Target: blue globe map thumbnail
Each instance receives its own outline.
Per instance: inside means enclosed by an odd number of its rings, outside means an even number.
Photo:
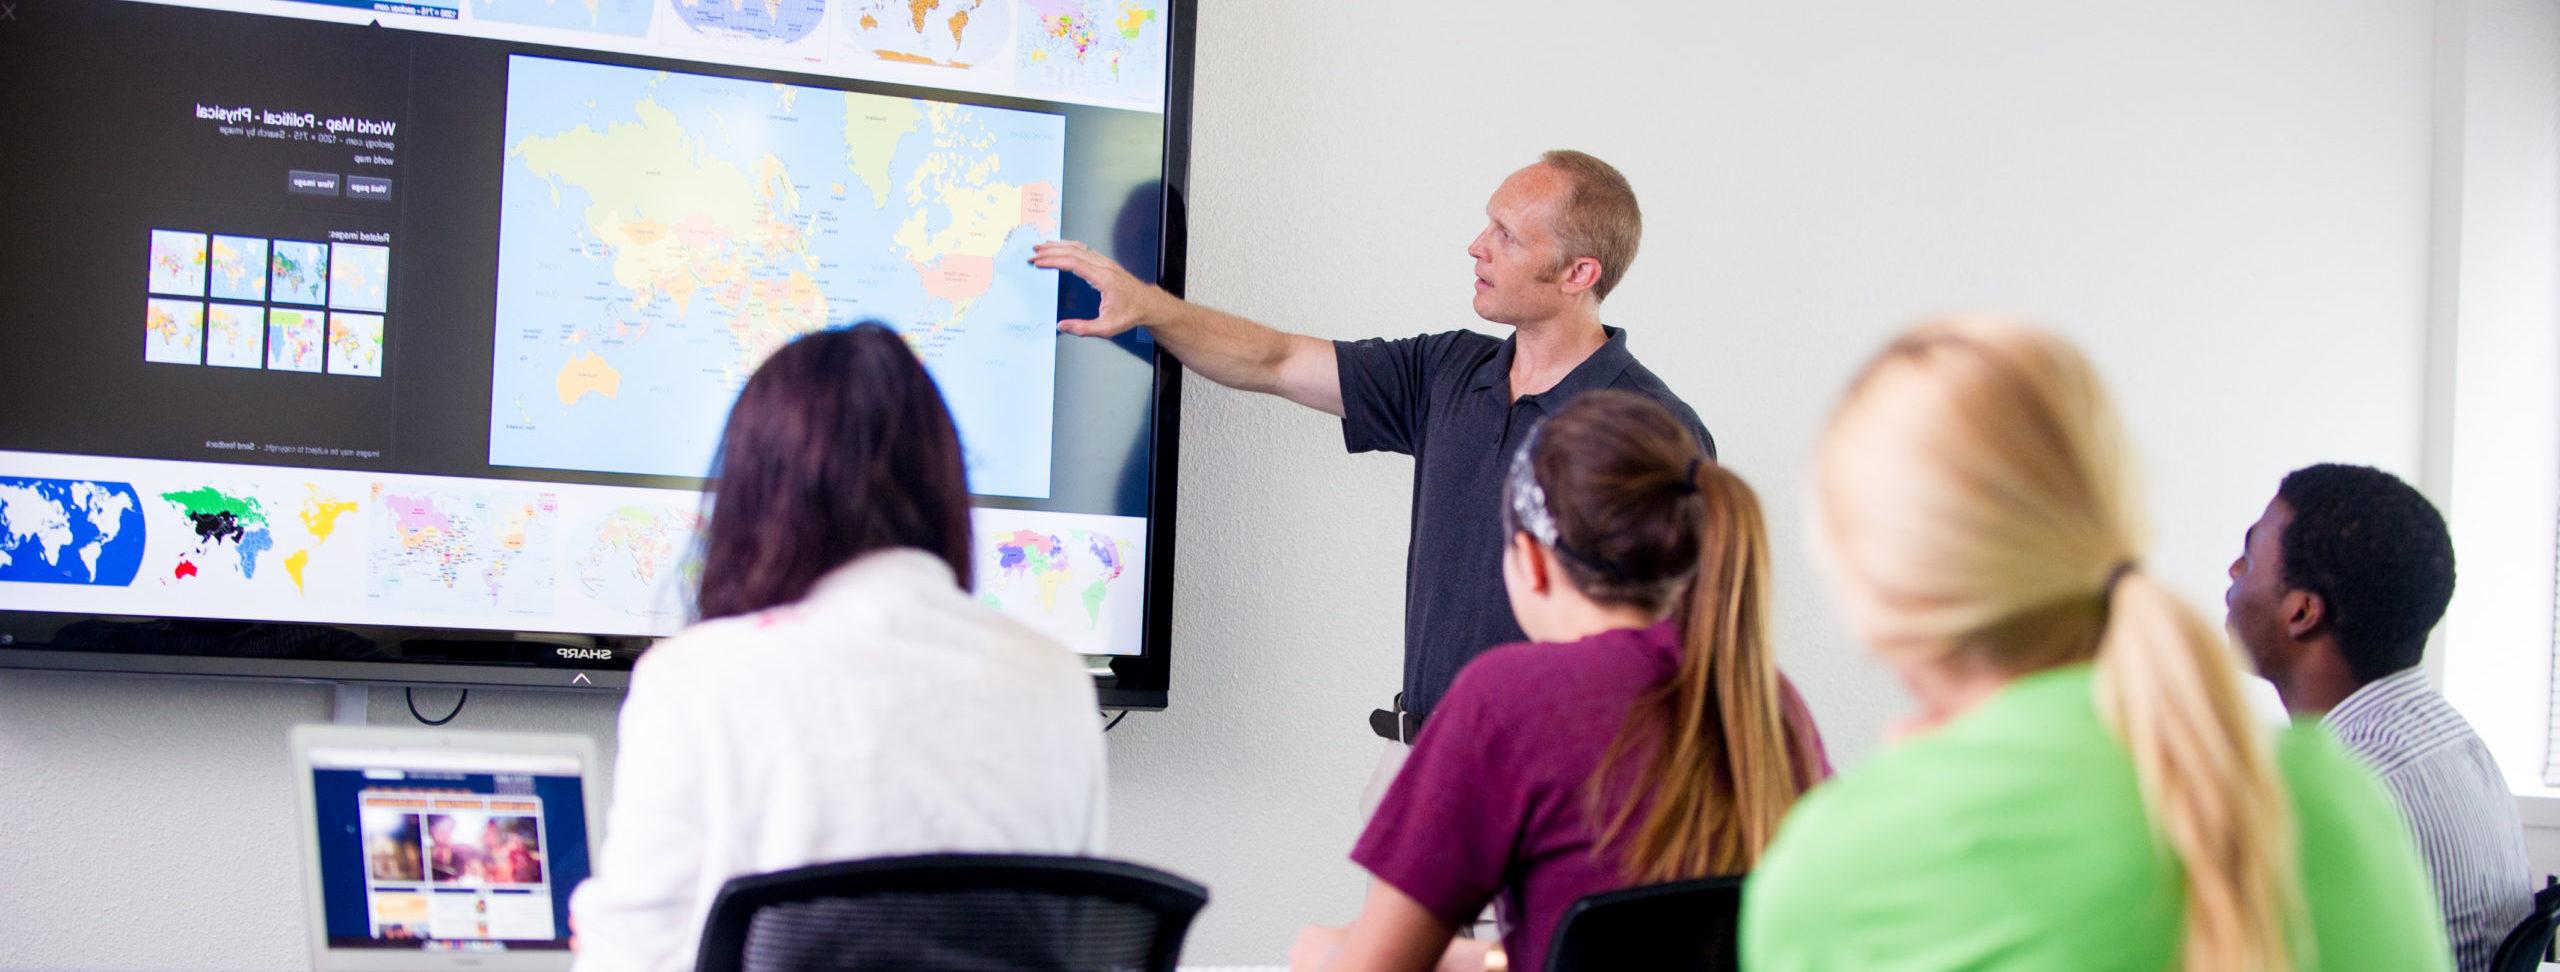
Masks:
[[[122,587],[130,585],[138,572],[146,541],[140,499],[130,483],[0,477],[0,582],[28,582]]]

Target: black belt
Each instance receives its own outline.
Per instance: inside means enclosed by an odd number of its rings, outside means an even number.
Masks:
[[[1369,717],[1369,724],[1374,734],[1385,740],[1410,744],[1419,737],[1424,716],[1404,710],[1402,693],[1398,693],[1393,700],[1393,709],[1374,709]]]

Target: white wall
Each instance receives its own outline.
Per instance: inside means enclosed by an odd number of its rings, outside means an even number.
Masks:
[[[2427,276],[2431,16],[2426,4],[1582,4],[1485,3],[1462,13],[1414,4],[1371,5],[1354,18],[1323,4],[1212,4],[1203,17],[1192,292],[1206,301],[1328,337],[1398,334],[1468,325],[1466,256],[1485,196],[1505,173],[1548,146],[1586,147],[1628,171],[1649,215],[1645,249],[1607,310],[1642,357],[1700,410],[1730,461],[1762,489],[1778,536],[1782,659],[1808,695],[1837,756],[1855,762],[1902,704],[1898,690],[1846,642],[1804,554],[1804,473],[1818,423],[1846,373],[1892,329],[1931,309],[1993,307],[2033,314],[2081,338],[2115,384],[2150,463],[2159,540],[2151,565],[2218,615],[2223,567],[2283,471],[2323,458],[2415,472]],[[1114,746],[1117,849],[1200,876],[1219,896],[1196,936],[1195,961],[1275,959],[1300,922],[1348,918],[1362,879],[1341,857],[1356,833],[1355,801],[1375,754],[1358,718],[1393,690],[1408,468],[1398,460],[1341,456],[1334,426],[1276,401],[1197,391],[1187,403],[1175,711],[1129,721]]]
[[[2528,822],[2560,827],[2560,789],[2544,785],[2553,639],[2555,509],[2560,511],[2560,6],[2545,0],[2473,0],[2459,5],[2460,100],[2441,178],[2462,200],[2442,238],[2453,250],[2441,306],[2455,321],[2454,377],[2446,397],[2452,407],[2450,522],[2457,546],[2458,585],[2445,627],[2444,692],[2484,736],[2517,793],[2536,794],[2542,807],[2528,806]],[[2536,856],[2544,872],[2560,870],[2560,856]]]
[[[1201,27],[1191,292],[1209,302],[1326,337],[1397,335],[1469,325],[1466,244],[1498,179],[1549,146],[1584,147],[1623,166],[1645,200],[1651,233],[1607,316],[1715,429],[1727,458],[1761,488],[1779,537],[1782,653],[1844,763],[1868,754],[1901,696],[1845,639],[1804,557],[1804,465],[1827,401],[1860,358],[1894,328],[1934,308],[2006,308],[2053,322],[2083,340],[2115,385],[2150,461],[2160,537],[2150,566],[2217,612],[2222,567],[2282,471],[2319,458],[2415,469],[2429,250],[2430,10],[2404,0],[2320,4],[2138,3],[1530,3],[1332,5],[1206,0]],[[1215,894],[1188,956],[1197,963],[1277,961],[1300,923],[1349,917],[1363,880],[1342,858],[1357,831],[1355,805],[1377,751],[1362,718],[1396,687],[1408,465],[1394,458],[1342,456],[1336,425],[1284,403],[1193,386],[1185,410],[1174,710],[1133,716],[1112,736],[1114,849],[1204,880]],[[0,673],[0,967],[295,968],[302,962],[281,741],[286,725],[322,715],[320,689]],[[458,724],[610,733],[607,704],[503,693],[474,701]],[[394,693],[376,699],[376,722],[405,720]]]

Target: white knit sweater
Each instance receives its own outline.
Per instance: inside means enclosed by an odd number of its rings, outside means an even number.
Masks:
[[[798,604],[698,625],[644,653],[622,708],[612,801],[596,873],[572,896],[580,972],[690,969],[709,904],[728,878],[810,864],[889,855],[950,851],[1097,854],[1101,849],[1105,785],[1104,754],[1092,681],[1075,654],[970,599],[938,558],[913,549],[873,553],[834,571]]]

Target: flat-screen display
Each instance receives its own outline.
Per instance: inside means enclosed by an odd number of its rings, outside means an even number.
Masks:
[[[979,598],[1092,657],[1108,702],[1163,704],[1177,368],[1140,334],[1114,342],[1060,337],[1054,322],[1092,311],[1091,290],[1026,262],[1039,241],[1079,238],[1168,287],[1179,283],[1191,7],[1180,0],[945,0],[941,3],[687,0],[150,3],[20,0],[0,37],[0,183],[12,187],[0,232],[0,337],[0,664],[389,681],[615,687],[645,644],[686,624],[708,482],[729,404],[764,355],[808,331],[877,319],[905,336],[944,392],[967,456]]]

